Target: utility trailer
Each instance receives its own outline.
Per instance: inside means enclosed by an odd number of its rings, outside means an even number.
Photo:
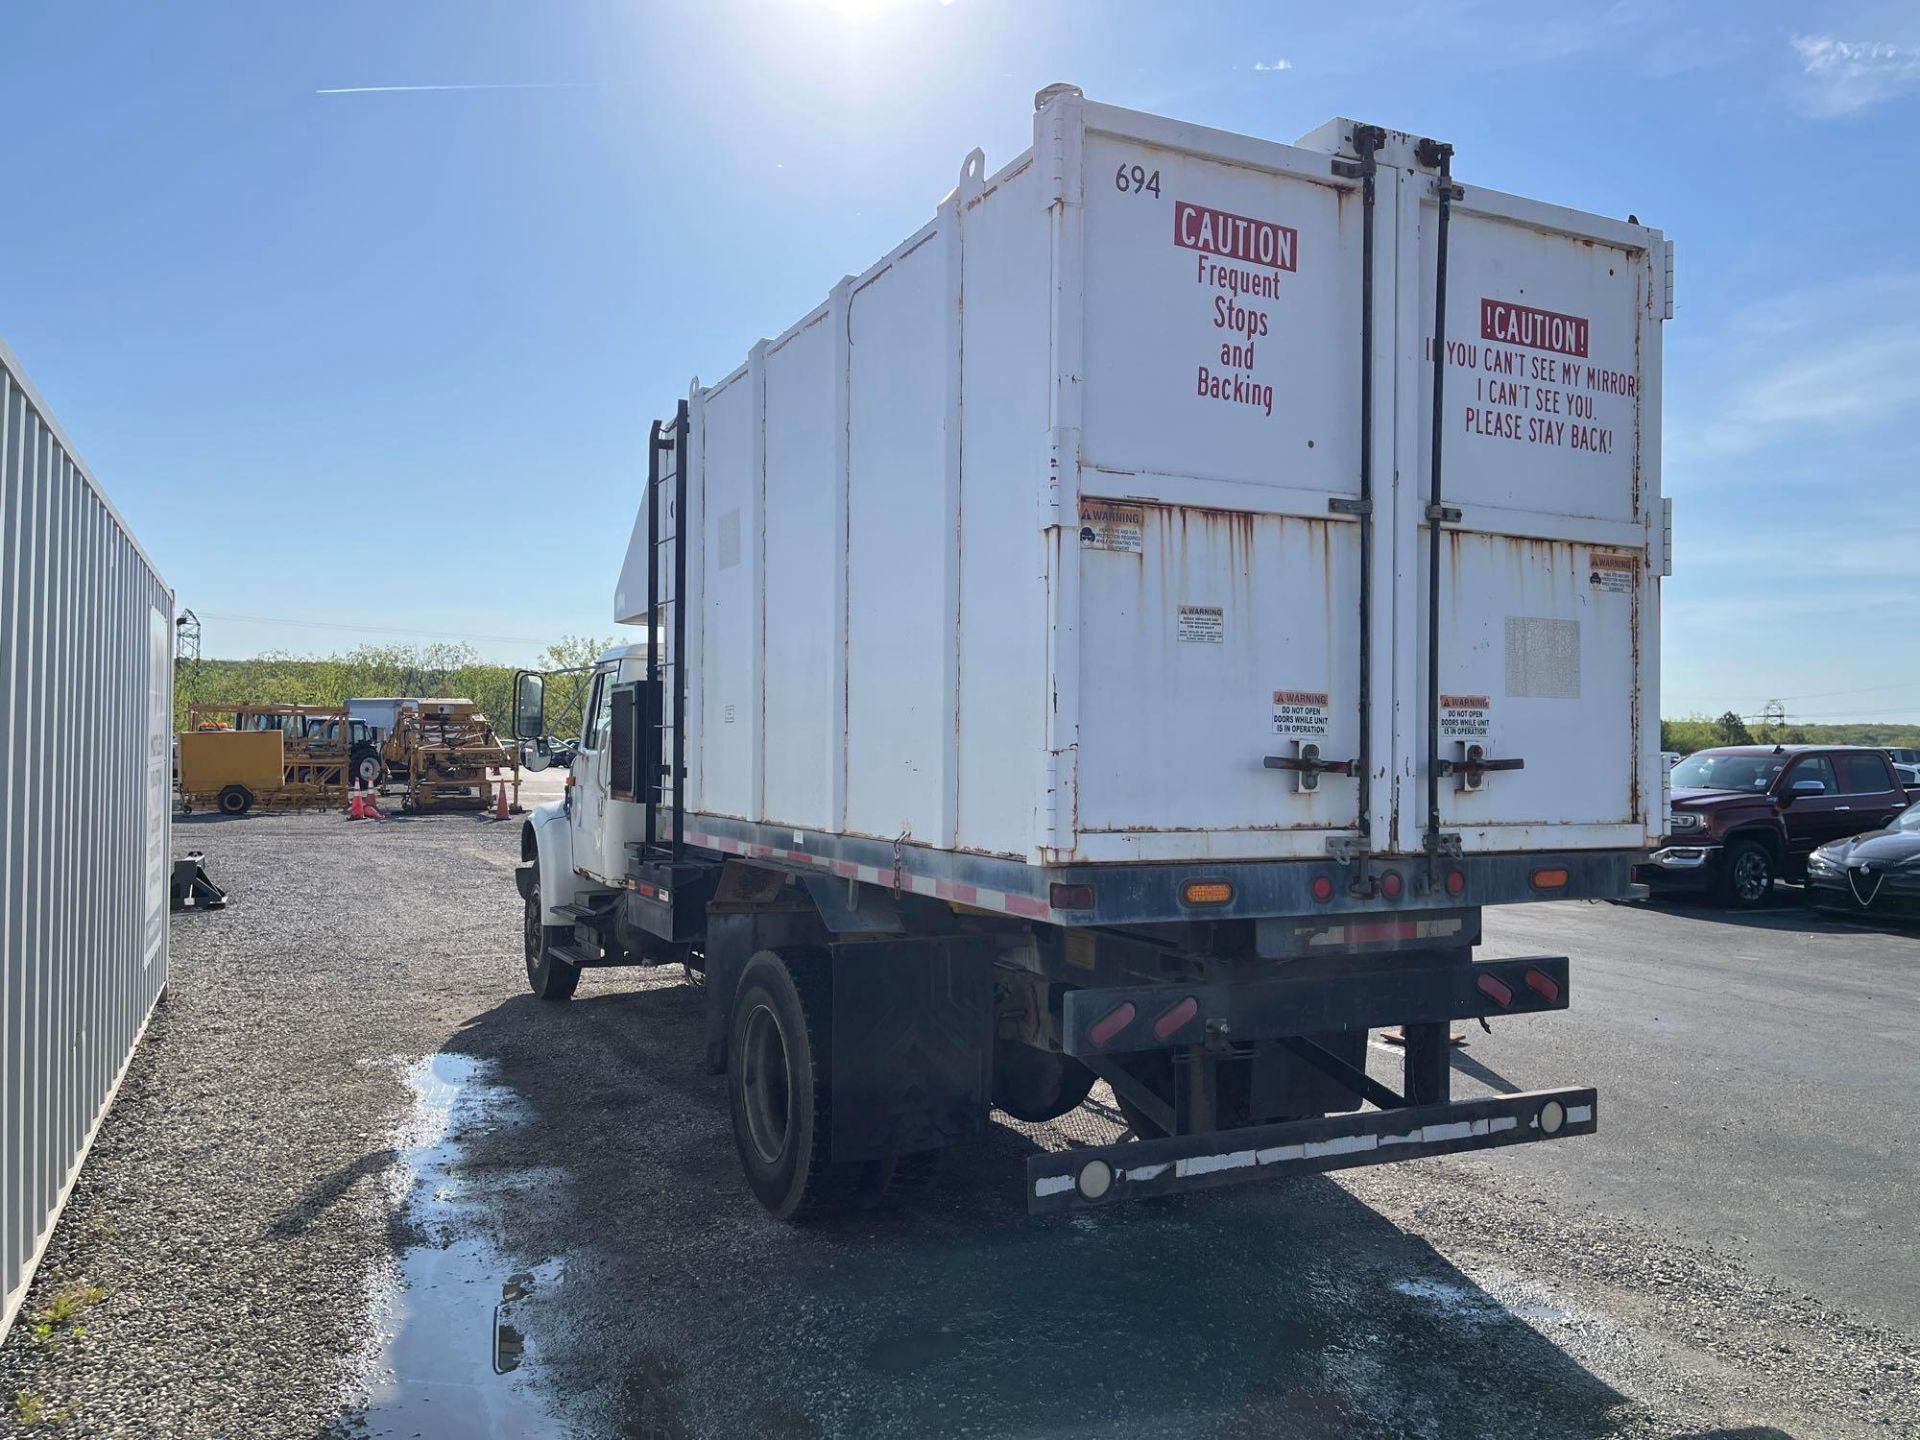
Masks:
[[[535,809],[522,835],[527,975],[537,995],[563,1000],[593,965],[682,963],[706,981],[709,1065],[728,1074],[737,1149],[753,1192],[788,1219],[911,1190],[996,1107],[1030,1121],[1064,1115],[1105,1079],[1135,1138],[1028,1160],[1033,1213],[1281,1175],[1576,1136],[1598,1124],[1592,1088],[1452,1099],[1449,1023],[1566,1008],[1568,959],[1474,960],[1485,905],[1631,895],[1630,866],[1663,829],[1657,698],[1659,581],[1669,549],[1659,474],[1661,322],[1670,315],[1671,248],[1656,230],[1458,183],[1448,145],[1341,119],[1289,147],[1093,103],[1064,85],[1037,96],[1033,147],[994,173],[975,150],[930,224],[658,423],[614,613],[647,637],[601,658],[565,800]],[[1367,1073],[1367,1036],[1397,1026],[1406,1041],[1398,1089]],[[542,679],[516,680],[515,735],[543,734]]]

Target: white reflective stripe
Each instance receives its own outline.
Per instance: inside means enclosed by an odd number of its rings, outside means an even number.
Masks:
[[[1448,1140],[1468,1137],[1472,1132],[1471,1123],[1464,1121],[1459,1121],[1425,1126],[1422,1131],[1422,1139],[1424,1143],[1437,1143]]]
[[[1517,1118],[1512,1116],[1499,1116],[1493,1118],[1489,1124],[1489,1133],[1496,1133],[1517,1128],[1518,1124]]]
[[[1164,1162],[1135,1168],[1126,1171],[1125,1175],[1128,1180],[1134,1182],[1140,1182],[1155,1179],[1165,1173],[1171,1168],[1169,1164]]]
[[[1073,1177],[1057,1176],[1055,1177],[1043,1177],[1036,1182],[1034,1189],[1036,1197],[1044,1197],[1073,1189],[1075,1184]]]
[[[1581,1123],[1591,1120],[1593,1116],[1593,1107],[1589,1105],[1571,1106],[1567,1110],[1567,1120],[1571,1123]]]
[[[1378,1138],[1372,1133],[1334,1138],[1323,1141],[1308,1142],[1304,1147],[1305,1158],[1353,1153],[1377,1148]]]
[[[1304,1158],[1304,1145],[1291,1145],[1266,1149],[1256,1152],[1257,1162],[1262,1165],[1272,1164],[1278,1162]]]
[[[1209,1173],[1227,1169],[1250,1167],[1256,1164],[1255,1152],[1250,1150],[1222,1154],[1193,1157],[1177,1160],[1175,1170],[1176,1176],[1182,1177]]]
[[[1391,1145],[1410,1144],[1420,1143],[1424,1138],[1424,1131],[1418,1127],[1409,1132],[1397,1135],[1382,1135],[1378,1137],[1378,1144],[1383,1147]]]

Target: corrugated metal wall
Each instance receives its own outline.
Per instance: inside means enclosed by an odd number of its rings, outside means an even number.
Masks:
[[[58,1213],[167,977],[173,595],[73,452],[6,347],[0,343],[0,1297],[0,1338],[13,1321]]]

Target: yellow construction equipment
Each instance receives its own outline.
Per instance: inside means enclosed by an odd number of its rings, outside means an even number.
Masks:
[[[382,753],[391,773],[406,775],[405,808],[416,811],[438,808],[477,808],[492,804],[493,771],[515,769],[514,759],[472,700],[463,698],[436,698],[413,701],[400,710]]]
[[[337,706],[198,704],[189,708],[189,728],[179,736],[179,787],[183,811],[207,807],[228,815],[242,815],[254,808],[275,809],[345,806],[349,785],[348,751],[339,737],[347,733],[344,710]]]

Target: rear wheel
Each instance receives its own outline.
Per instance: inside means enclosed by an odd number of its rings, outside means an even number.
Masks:
[[[544,925],[539,885],[537,879],[526,895],[523,929],[526,969],[530,987],[538,999],[564,1002],[572,997],[579,983],[581,969],[553,953],[570,933],[569,927]]]
[[[1727,846],[1719,886],[1719,896],[1724,902],[1743,908],[1753,908],[1765,903],[1771,898],[1776,867],[1772,853],[1766,845],[1756,840],[1736,840]]]
[[[217,795],[217,807],[221,813],[230,816],[238,816],[247,813],[254,803],[254,795],[245,785],[234,784],[224,787]]]
[[[832,1159],[832,961],[824,951],[796,948],[755,953],[740,974],[729,1035],[728,1089],[737,1149],[749,1187],[765,1209],[779,1220],[798,1221],[827,1217],[850,1209],[892,1205],[914,1199],[933,1184],[941,1152],[885,1156],[868,1161],[836,1162]]]
[[[383,769],[378,753],[370,748],[356,753],[353,759],[354,778],[367,788],[377,788],[381,782]]]

